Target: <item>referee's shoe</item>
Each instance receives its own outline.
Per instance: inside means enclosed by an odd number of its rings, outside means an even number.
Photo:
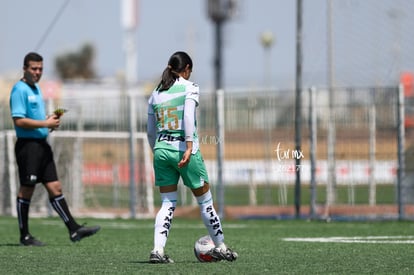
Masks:
[[[84,238],[93,235],[99,231],[100,230],[100,226],[94,226],[90,227],[82,226],[77,229],[77,230],[70,233],[70,239],[72,242],[76,242],[79,241]]]
[[[20,244],[23,246],[43,246],[46,245],[42,242],[36,239],[36,238],[29,234],[26,235],[20,238]]]

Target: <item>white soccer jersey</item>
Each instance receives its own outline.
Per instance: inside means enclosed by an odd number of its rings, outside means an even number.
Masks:
[[[172,150],[186,151],[184,127],[184,105],[186,99],[191,99],[195,101],[197,107],[199,102],[199,86],[181,77],[180,76],[169,90],[161,91],[154,90],[148,102],[149,103],[148,114],[156,116],[156,130],[157,134],[154,149],[162,148]],[[193,140],[193,154],[197,152],[199,148],[199,143],[196,125],[196,120],[194,116],[194,130],[192,134]]]

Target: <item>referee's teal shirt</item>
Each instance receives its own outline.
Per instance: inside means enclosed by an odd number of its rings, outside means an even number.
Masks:
[[[35,84],[35,87],[31,87],[23,81],[19,80],[13,87],[11,91],[10,100],[10,106],[11,114],[12,118],[30,118],[36,120],[45,120],[46,118],[45,107],[42,95],[38,84]],[[15,125],[16,136],[19,138],[35,138],[42,139],[47,138],[49,132],[48,128],[26,129],[19,127]]]

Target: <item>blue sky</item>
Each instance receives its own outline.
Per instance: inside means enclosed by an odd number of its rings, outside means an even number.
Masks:
[[[0,45],[0,74],[11,72],[20,72],[22,60],[25,53],[34,49],[41,43],[39,51],[45,58],[45,78],[54,78],[53,60],[56,56],[65,52],[78,50],[83,43],[90,42],[96,47],[97,54],[95,67],[99,75],[105,77],[115,75],[124,69],[123,32],[120,22],[120,1],[84,0],[71,0],[58,20],[44,41],[39,41],[65,0],[44,0],[38,1],[8,0],[0,2],[0,10],[5,11],[0,18],[0,34],[3,41]],[[136,34],[138,53],[138,81],[148,81],[158,78],[165,66],[170,55],[177,50],[186,50],[192,55],[194,63],[193,80],[205,85],[213,83],[213,61],[214,31],[213,26],[207,15],[205,0],[180,0],[176,1],[154,0],[138,0],[138,26]],[[294,74],[295,1],[274,0],[248,1],[240,1],[239,14],[224,26],[224,83],[234,85],[260,85],[264,78],[264,51],[260,42],[260,33],[269,30],[274,33],[276,41],[272,49],[272,59],[276,60],[271,68],[280,75],[290,75]]]
[[[67,52],[76,51],[85,43],[92,43],[96,49],[95,69],[100,77],[112,77],[124,70],[125,64],[123,37],[120,16],[120,1],[84,0],[71,0],[45,39],[41,40],[53,19],[65,0],[41,0],[37,1],[15,0],[0,1],[0,38],[0,75],[20,75],[23,57],[28,51],[37,50],[45,57],[45,79],[56,79],[53,63],[56,56]],[[401,70],[414,70],[413,50],[414,26],[412,16],[414,9],[408,0],[333,0],[334,29],[334,61],[336,85],[366,85],[395,83]],[[296,0],[240,0],[238,16],[226,23],[224,30],[224,41],[223,80],[226,87],[264,86],[265,74],[270,70],[272,86],[279,88],[294,88],[295,70]],[[206,14],[206,0],[138,0],[138,27],[136,32],[138,80],[142,83],[156,81],[165,67],[169,57],[174,51],[183,50],[190,53],[194,62],[193,80],[201,85],[213,86],[214,27]],[[327,85],[327,0],[303,0],[303,55],[304,85]],[[271,31],[275,38],[270,54],[266,56],[259,37],[265,31]]]

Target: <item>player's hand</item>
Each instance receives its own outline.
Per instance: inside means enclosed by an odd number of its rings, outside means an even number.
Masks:
[[[188,164],[190,160],[192,151],[191,149],[187,149],[184,153],[182,158],[178,164],[178,167],[181,168]]]

